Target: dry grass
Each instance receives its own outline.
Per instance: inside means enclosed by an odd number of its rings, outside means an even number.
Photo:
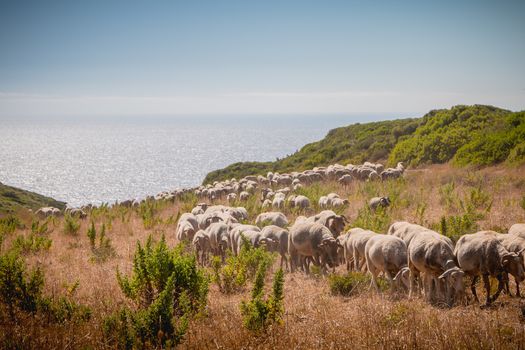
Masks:
[[[525,343],[525,324],[522,318],[523,301],[503,295],[491,309],[482,309],[478,304],[447,309],[441,309],[427,304],[419,299],[409,300],[405,297],[371,291],[348,298],[331,296],[326,279],[310,277],[298,273],[285,275],[285,313],[283,325],[274,327],[262,335],[254,335],[243,328],[239,308],[240,300],[248,298],[249,291],[231,296],[222,295],[215,285],[211,285],[207,315],[193,321],[181,347],[194,349],[211,348],[234,348],[301,349],[322,348],[345,349],[350,347],[363,348],[513,348],[523,348]],[[49,250],[25,256],[30,266],[40,266],[46,273],[46,293],[53,295],[65,295],[68,286],[77,281],[81,284],[73,297],[76,301],[92,308],[94,317],[87,323],[47,326],[32,318],[21,319],[18,325],[1,324],[0,337],[3,347],[42,348],[107,348],[101,329],[102,320],[126,302],[116,280],[116,270],[130,272],[137,240],[144,242],[150,233],[157,238],[165,234],[169,246],[177,244],[174,237],[175,223],[167,223],[170,217],[176,217],[180,207],[178,203],[162,205],[157,215],[163,222],[150,229],[145,229],[140,215],[133,209],[124,214],[113,208],[108,215],[99,215],[96,220],[97,227],[104,222],[108,225],[107,234],[116,252],[116,257],[100,263],[93,261],[87,231],[91,219],[83,220],[77,236],[65,235],[62,219],[57,220],[49,236],[54,242]],[[331,188],[350,200],[351,206],[344,211],[352,222],[371,196],[387,194],[396,199],[389,213],[389,221],[404,220],[431,225],[438,223],[442,216],[458,214],[458,208],[447,206],[440,191],[443,185],[455,183],[455,196],[462,199],[474,188],[479,188],[491,195],[492,207],[478,223],[481,229],[506,229],[516,222],[525,222],[525,211],[518,205],[525,194],[525,168],[492,167],[477,171],[453,168],[443,165],[408,172],[404,181],[386,184],[378,183],[370,184],[356,183],[346,189],[333,184],[322,185],[319,192],[328,192]],[[9,246],[17,234],[28,234],[30,230],[20,230],[7,238],[4,248]],[[31,215],[23,214],[22,219],[29,228],[32,219]],[[252,221],[259,212],[251,210],[250,216]],[[291,218],[301,213],[288,213]],[[425,211],[419,210],[425,204]]]

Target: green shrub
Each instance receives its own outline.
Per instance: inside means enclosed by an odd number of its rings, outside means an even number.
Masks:
[[[358,272],[350,272],[345,275],[331,274],[328,276],[328,280],[330,291],[333,295],[350,296],[358,294],[366,290],[370,286],[371,280],[369,275]],[[378,283],[382,290],[386,289],[386,283],[379,280]]]
[[[83,321],[89,319],[91,313],[90,309],[82,305],[78,305],[66,297],[61,297],[57,300],[43,295],[44,276],[40,268],[28,272],[26,265],[19,255],[17,251],[12,251],[8,253],[0,256],[0,301],[4,306],[8,312],[10,320],[14,321],[18,312],[34,315],[38,312],[50,322],[56,322],[63,323],[67,321],[76,320]]]
[[[282,322],[282,316],[284,312],[283,300],[284,298],[284,274],[281,268],[275,273],[273,282],[272,293],[269,297],[265,298],[264,293],[264,282],[266,273],[268,266],[266,262],[261,262],[258,268],[252,292],[250,301],[242,301],[240,307],[244,326],[251,331],[257,332],[265,329],[268,325]]]
[[[391,222],[391,218],[389,208],[378,207],[374,212],[366,204],[363,208],[358,210],[358,214],[357,217],[351,226],[353,227],[357,227],[376,232],[386,232]]]
[[[3,218],[0,218],[0,236],[3,235],[11,234],[18,228],[24,227],[23,226],[20,220],[16,217],[12,215],[9,215]]]
[[[106,236],[106,228],[105,224],[102,224],[100,235],[99,234],[98,247],[97,244],[97,232],[93,221],[91,225],[87,232],[87,235],[90,241],[91,250],[93,254],[92,260],[96,262],[103,262],[117,255],[116,254],[115,250],[111,244],[111,240]]]
[[[153,228],[162,221],[157,217],[158,205],[157,201],[149,200],[142,202],[139,208],[139,213],[143,221],[144,229],[151,229]]]
[[[68,214],[66,214],[64,218],[64,232],[67,234],[71,235],[75,235],[77,234],[80,227],[80,223],[79,223],[78,219],[77,219],[73,217]]]
[[[148,345],[155,347],[169,347],[179,343],[187,330],[191,316],[205,309],[208,290],[208,279],[204,271],[198,267],[194,255],[184,253],[184,248],[180,245],[171,250],[167,247],[164,236],[158,244],[154,245],[150,235],[144,247],[139,242],[133,260],[134,264],[131,276],[123,276],[117,270],[117,280],[125,296],[134,301],[137,307],[133,309],[122,309],[116,314],[105,319],[102,327],[109,342],[125,348],[135,347],[142,348]]]
[[[18,236],[13,243],[13,248],[21,252],[26,253],[35,253],[41,250],[49,250],[52,244],[52,240],[46,236],[40,235],[34,233],[30,233],[27,237],[23,235]]]
[[[465,213],[465,214],[453,216],[443,216],[440,221],[439,226],[437,229],[440,233],[448,237],[455,242],[463,235],[468,234],[474,233],[480,228],[476,222],[476,216],[471,213]],[[434,227],[436,229],[435,224]]]
[[[246,282],[254,277],[260,264],[264,264],[268,265],[272,263],[274,259],[274,255],[268,252],[262,247],[254,248],[248,240],[247,241],[243,235],[241,248],[239,254],[235,256],[229,253],[224,264],[219,257],[214,257],[212,260],[213,279],[218,286],[220,291],[227,294],[235,293],[243,290],[246,285]]]

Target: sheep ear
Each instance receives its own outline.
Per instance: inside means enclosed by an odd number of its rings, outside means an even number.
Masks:
[[[341,215],[341,216],[343,219],[345,223],[349,223],[349,221],[345,215]]]

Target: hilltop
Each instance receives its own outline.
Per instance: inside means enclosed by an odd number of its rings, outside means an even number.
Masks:
[[[335,163],[343,164],[381,161],[393,165],[402,160],[411,166],[446,163],[450,161],[458,166],[475,165],[491,165],[503,162],[514,163],[522,163],[525,158],[525,111],[513,112],[492,106],[480,105],[467,106],[460,105],[447,109],[432,110],[421,118],[411,118],[388,121],[355,124],[330,130],[324,139],[306,145],[294,154],[273,162],[239,162],[211,172],[204,179],[203,184],[234,177],[239,178],[249,175],[265,174],[269,171],[278,172],[300,171],[317,166],[324,166]]]
[[[66,204],[65,202],[58,201],[52,198],[48,197],[29,191],[10,186],[0,183],[0,214],[13,213],[18,211],[23,208],[35,210],[41,207],[48,206],[52,206],[57,208],[64,209]]]

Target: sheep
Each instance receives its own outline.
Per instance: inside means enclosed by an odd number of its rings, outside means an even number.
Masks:
[[[217,213],[211,212],[212,213],[207,213],[196,215],[196,217],[198,221],[198,228],[204,230],[206,230],[212,223],[216,223],[222,221],[222,219]]]
[[[345,187],[346,187],[351,184],[354,179],[351,174],[347,174],[342,176],[336,181],[340,184]]]
[[[233,253],[233,254],[238,255],[240,251],[241,245],[238,244],[238,242],[242,242],[239,239],[240,234],[246,231],[260,231],[260,228],[256,226],[252,225],[242,224],[235,224],[233,225],[232,225],[229,233],[230,237],[231,248]]]
[[[333,236],[329,229],[318,223],[307,222],[294,225],[290,230],[289,235],[288,250],[291,261],[291,269],[292,273],[300,256],[309,257],[313,260],[316,265],[321,265],[323,273],[326,272],[326,265],[334,269],[338,262],[337,256],[338,242]],[[305,268],[307,274],[309,274],[309,269],[307,264]]]
[[[408,247],[412,239],[418,232],[423,231],[428,229],[422,226],[404,221],[399,222],[395,222],[388,228],[387,234],[396,236],[404,240]]]
[[[215,222],[210,225],[206,230],[206,231],[209,236],[210,248],[213,254],[221,256],[221,257],[224,262],[225,254],[227,249],[231,248],[231,243],[229,231],[229,226],[221,222]]]
[[[268,200],[270,199],[265,199],[262,204],[261,207],[261,208],[266,209],[271,207],[272,205],[272,201]]]
[[[423,228],[423,230],[417,231],[408,244],[408,259],[410,271],[410,289],[409,296],[413,296],[419,289],[416,289],[416,280],[419,279],[421,273],[424,273],[424,287],[425,295],[428,301],[444,301],[451,306],[455,300],[462,299],[465,294],[464,290],[463,277],[466,273],[456,265],[452,242],[446,237],[434,231]]]
[[[307,197],[302,195],[297,195],[299,196],[296,196],[293,202],[295,207],[298,208],[305,210],[306,209],[310,207],[310,201]]]
[[[347,233],[348,237],[345,242],[344,251],[344,256],[346,263],[347,271],[354,269],[359,272],[364,265],[366,260],[365,250],[366,244],[370,238],[377,234],[372,231],[359,228],[352,228]]]
[[[81,209],[77,208],[72,208],[70,209],[69,209],[68,213],[70,216],[77,217],[81,219],[83,219],[87,218],[87,214]]]
[[[183,221],[178,223],[176,233],[176,237],[179,242],[187,241],[191,242],[196,232],[196,230],[194,226],[188,221]]]
[[[502,245],[510,252],[520,253],[521,251],[525,249],[525,239],[521,236],[516,235],[512,234],[497,234],[496,236]],[[516,291],[516,296],[520,297],[520,290],[519,285],[520,281],[515,277]],[[508,277],[505,280],[505,289],[509,295],[511,295],[510,290],[508,283]]]
[[[251,194],[245,191],[242,191],[239,195],[239,200],[242,201],[247,201],[250,195]]]
[[[325,209],[329,208],[330,204],[331,204],[331,200],[326,196],[321,196],[319,199],[318,204],[320,208]]]
[[[390,235],[377,234],[371,236],[368,240],[365,246],[365,254],[367,267],[369,272],[372,276],[372,285],[374,285],[377,291],[379,291],[379,287],[377,283],[377,277],[380,272],[384,273],[389,282],[392,287],[395,287],[394,282],[394,277],[403,269],[408,269],[407,262],[407,247],[404,241],[397,237]],[[408,288],[408,285],[404,286]]]
[[[285,229],[278,226],[273,225],[269,225],[262,228],[261,233],[261,238],[266,240],[267,247],[268,251],[273,252],[278,252],[281,257],[280,266],[282,269],[283,262],[287,271],[289,270],[289,262],[287,257],[288,247],[289,232]]]
[[[389,206],[391,203],[389,197],[373,197],[369,202],[369,208],[374,211],[379,207],[385,208]]]
[[[38,216],[42,218],[45,218],[51,216],[59,216],[62,214],[61,213],[60,209],[53,207],[44,207],[40,208],[34,213]]]
[[[280,196],[278,196],[276,195],[273,200],[272,203],[272,207],[278,209],[284,209],[285,199]]]
[[[265,212],[267,213],[262,213],[257,216],[255,223],[258,227],[269,225],[275,225],[281,227],[286,227],[288,224],[288,220],[284,214],[280,212]]]
[[[346,243],[346,241],[349,236],[348,232],[340,235],[335,239],[339,242],[340,247],[339,245],[338,249],[338,260],[340,265],[345,264],[346,264],[346,262],[344,254],[344,247]]]
[[[331,206],[334,208],[338,208],[343,207],[349,204],[349,202],[347,199],[335,198],[331,200],[333,201],[332,202]]]
[[[230,193],[226,196],[227,201],[231,204],[231,203],[235,202],[235,201],[237,198],[237,194],[235,193]]]
[[[335,238],[344,230],[345,226],[348,221],[344,215],[338,215],[331,210],[325,210],[307,219],[314,222],[318,222],[330,229]]]
[[[471,289],[475,299],[479,302],[476,292],[475,285],[481,273],[486,291],[486,305],[489,305],[496,300],[504,287],[506,273],[510,273],[519,281],[525,280],[525,274],[522,259],[522,250],[519,253],[509,252],[497,238],[497,233],[493,231],[481,231],[476,233],[464,235],[458,241],[454,252],[461,268],[472,278]],[[498,289],[492,297],[490,294],[490,281],[489,276],[495,277],[499,280]]]
[[[525,238],[525,224],[523,223],[516,223],[511,226],[508,232],[509,234],[514,235],[521,236],[519,237]]]
[[[207,264],[207,256],[211,249],[209,236],[204,230],[200,230],[193,236],[192,245],[195,250],[197,260],[203,266]]]
[[[199,203],[192,209],[191,213],[195,215],[201,214],[205,214],[204,213],[208,207],[208,204],[206,203]]]

